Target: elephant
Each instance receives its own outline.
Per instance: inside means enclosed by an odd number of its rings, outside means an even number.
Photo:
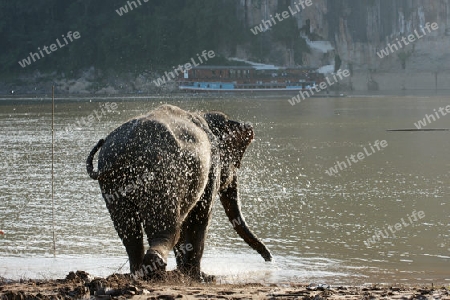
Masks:
[[[168,253],[174,251],[178,270],[196,281],[208,281],[214,278],[201,272],[200,267],[208,225],[210,221],[213,202],[218,195],[229,220],[240,237],[267,261],[272,261],[272,254],[250,229],[241,213],[237,173],[245,151],[255,136],[251,124],[231,120],[224,113],[218,112],[197,113],[185,111],[178,107],[170,105],[162,105],[144,115],[133,118],[112,131],[105,139],[100,139],[95,147],[90,152],[86,161],[87,172],[91,178],[98,181],[115,228],[125,247],[128,254],[131,274],[144,274],[141,270],[151,271],[145,273],[145,278],[156,278],[166,271]],[[98,170],[94,172],[93,161],[98,150]],[[144,252],[143,231],[147,237],[149,249]]]

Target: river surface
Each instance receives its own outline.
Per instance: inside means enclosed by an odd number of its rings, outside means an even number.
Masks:
[[[447,96],[372,96],[337,98],[311,98],[291,107],[287,97],[187,97],[168,97],[56,99],[54,153],[54,193],[52,210],[52,166],[51,103],[49,99],[2,99],[0,105],[0,228],[5,234],[0,236],[0,276],[8,278],[59,278],[74,270],[84,270],[94,275],[103,276],[116,272],[129,272],[125,250],[113,227],[97,183],[89,178],[85,170],[85,158],[96,142],[122,123],[163,103],[170,103],[189,110],[218,110],[227,113],[231,118],[251,122],[255,130],[255,139],[246,153],[239,172],[243,213],[252,230],[261,238],[274,255],[275,262],[267,263],[238,237],[225,215],[219,201],[216,201],[202,264],[204,272],[219,275],[219,282],[261,282],[265,283],[300,282],[320,282],[332,284],[393,283],[450,283],[450,177],[450,131],[416,132],[386,131],[390,129],[416,128],[414,124],[440,108],[450,104]],[[439,114],[440,118],[430,122],[425,128],[450,128],[450,116]],[[326,171],[335,166],[338,173],[330,176]],[[384,141],[384,147],[375,146],[376,141]],[[173,254],[168,266],[174,268]],[[351,154],[356,161],[349,164]]]

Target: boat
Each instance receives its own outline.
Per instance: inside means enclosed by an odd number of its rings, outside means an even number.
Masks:
[[[311,90],[325,81],[324,75],[312,69],[302,68],[278,68],[274,67],[268,68],[252,66],[197,66],[183,72],[178,78],[178,86],[180,90],[194,92],[277,92],[281,91],[290,92],[295,92]]]

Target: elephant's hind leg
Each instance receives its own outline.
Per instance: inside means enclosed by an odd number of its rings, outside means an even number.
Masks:
[[[211,214],[211,203],[207,203],[204,201],[200,201],[196,205],[190,212],[183,225],[183,231],[180,239],[174,249],[176,257],[178,270],[196,280],[209,282],[214,280],[213,276],[208,276],[201,271],[200,268],[201,259],[203,254],[207,229]]]
[[[130,263],[130,272],[133,274],[141,269],[143,261],[144,255],[143,233],[141,224],[141,220],[137,206],[133,203],[125,198],[126,199],[115,199],[112,201],[104,195],[114,226],[126,249]]]
[[[153,193],[146,198],[151,200],[140,201],[142,205],[140,209],[143,222],[143,226],[148,239],[149,249],[144,256],[143,263],[143,268],[145,268],[145,273],[152,277],[157,276],[166,270],[168,253],[174,246],[179,237],[180,232],[179,217],[179,212],[177,206],[177,197],[173,195]]]
[[[174,250],[177,260],[177,266],[180,271],[196,280],[209,282],[214,280],[214,276],[209,276],[200,271],[200,265],[203,253],[207,230],[212,212],[213,199],[216,194],[217,187],[215,183],[215,173],[214,171],[209,174],[209,181],[201,199],[189,213],[183,224],[181,236]]]

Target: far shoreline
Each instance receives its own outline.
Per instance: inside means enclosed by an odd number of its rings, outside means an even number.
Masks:
[[[209,99],[255,98],[259,99],[264,98],[282,98],[299,93],[293,92],[260,92],[256,93],[244,92],[218,93],[190,93],[178,91],[173,92],[155,93],[134,93],[112,94],[88,94],[84,93],[76,94],[55,92],[55,99],[61,100],[80,101],[87,99],[104,100],[116,99],[129,100],[162,99],[180,99],[197,97],[198,98]],[[419,89],[417,90],[399,90],[377,91],[334,91],[329,94],[321,94],[311,97],[316,99],[323,98],[360,98],[395,97],[429,97],[450,96],[450,90],[443,90]],[[40,93],[0,94],[0,101],[24,101],[22,100],[34,101],[51,100],[52,96],[50,90],[49,93]]]

